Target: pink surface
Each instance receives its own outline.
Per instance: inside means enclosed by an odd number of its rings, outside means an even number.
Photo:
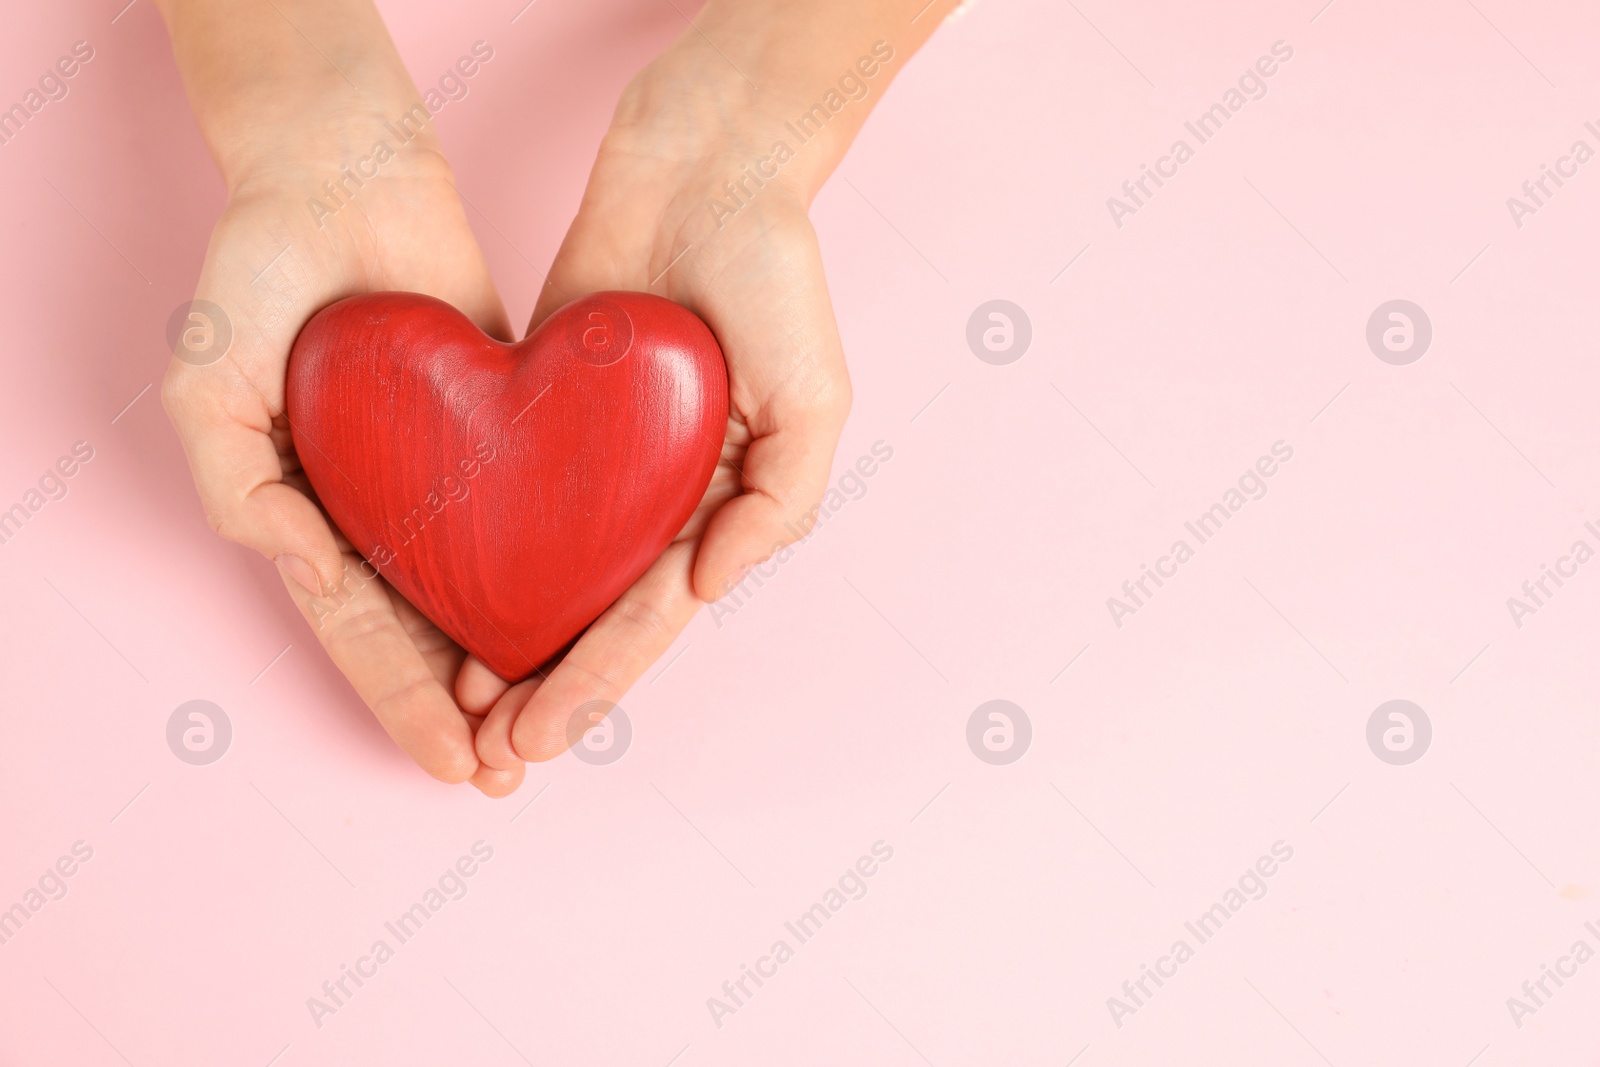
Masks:
[[[1506,602],[1580,540],[1600,548],[1592,338],[1600,162],[1589,162],[1518,228],[1505,201],[1600,126],[1599,22],[1578,3],[1111,5],[988,1],[944,27],[893,88],[815,209],[857,392],[837,476],[880,441],[894,454],[753,596],[703,613],[626,701],[632,747],[607,766],[563,756],[504,803],[429,782],[393,747],[314,644],[268,564],[210,534],[156,395],[168,314],[190,295],[221,188],[193,126],[153,8],[98,2],[19,7],[0,36],[0,104],[9,105],[79,39],[95,56],[0,154],[0,269],[8,312],[0,422],[0,509],[12,505],[81,440],[94,453],[0,550],[5,662],[0,906],[42,904],[0,948],[0,1064],[921,1064],[1548,1064],[1600,1057],[1600,963],[1569,957],[1576,941],[1600,950],[1597,657],[1600,563],[1585,564],[1518,626]],[[384,5],[403,55],[424,87],[481,39],[496,56],[437,120],[514,318],[526,319],[622,82],[683,25],[672,5],[634,1],[494,3]],[[1105,205],[1281,40],[1294,56],[1119,229]],[[165,731],[175,708],[197,698],[224,708],[233,734],[223,759],[201,767],[175,759]],[[1395,367],[1367,348],[1367,317],[1394,298],[1425,308],[1434,340],[1420,361]],[[1026,309],[1033,343],[1008,366],[981,362],[966,344],[967,317],[992,298]],[[1388,699],[1412,700],[1433,724],[1426,755],[1397,767],[1368,749],[1368,717]],[[1026,709],[1032,744],[1017,762],[991,766],[967,747],[973,709],[999,698]],[[1185,529],[1280,440],[1294,452],[1203,546]],[[787,929],[881,841],[887,859],[805,944]],[[1106,602],[1183,537],[1195,552],[1118,627]],[[319,1027],[306,1003],[382,939],[394,954]],[[405,944],[386,929],[465,857],[472,873]],[[782,939],[794,952],[720,1020],[706,1003]],[[1252,893],[1205,944],[1186,928],[1242,881]],[[1182,939],[1193,952],[1163,984],[1123,993]],[[1531,1000],[1545,964],[1570,974]]]

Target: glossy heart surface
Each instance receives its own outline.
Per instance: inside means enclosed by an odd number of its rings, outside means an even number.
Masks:
[[[604,292],[581,298],[556,311],[519,344],[498,343],[444,301],[409,293],[366,294],[339,301],[315,315],[297,337],[288,367],[287,413],[299,461],[332,521],[389,583],[453,639],[508,681],[523,678],[570,642],[650,566],[690,519],[713,474],[727,429],[727,380],[722,352],[708,327],[689,310],[650,293]]]

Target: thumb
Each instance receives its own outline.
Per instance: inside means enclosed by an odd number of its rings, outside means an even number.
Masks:
[[[652,291],[650,282],[653,250],[650,237],[655,228],[642,203],[620,204],[609,201],[599,205],[592,189],[586,191],[585,198],[553,260],[526,330],[531,334],[551,313],[580,296],[607,290]]]
[[[284,481],[285,463],[275,439],[288,446],[288,430],[273,427],[270,411],[249,382],[226,361],[209,367],[195,367],[174,359],[162,384],[162,400],[184,447],[208,522],[219,535],[252,549],[277,562],[284,573],[317,596],[337,586],[343,562],[332,529],[312,499]]]
[[[721,598],[742,578],[746,570],[808,534],[831,473],[831,464],[843,421],[833,408],[821,408],[791,415],[778,427],[753,441],[745,455],[741,475],[743,493],[721,507],[710,519],[696,559],[693,578],[695,594],[707,603]]]
[[[730,407],[743,419],[752,439],[738,468],[743,493],[718,509],[708,524],[695,565],[693,583],[696,594],[706,601],[722,598],[747,569],[809,533],[830,476],[833,457],[850,408],[851,392],[842,346],[823,274],[819,251],[808,227],[790,237],[788,269],[765,269],[730,307],[716,301],[703,312],[723,347],[730,371]]]

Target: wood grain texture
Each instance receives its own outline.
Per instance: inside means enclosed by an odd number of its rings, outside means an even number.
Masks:
[[[454,307],[410,292],[370,294],[343,299],[313,316],[294,344],[288,371],[287,411],[299,460],[333,522],[401,594],[505,680],[522,679],[573,639],[645,571],[688,521],[708,485],[725,437],[728,399],[725,362],[713,334],[697,316],[673,302],[643,293],[611,292],[582,297],[557,311],[520,344],[491,340]]]

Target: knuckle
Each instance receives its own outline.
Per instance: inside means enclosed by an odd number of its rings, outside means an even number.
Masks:
[[[827,383],[821,392],[821,407],[832,419],[836,425],[843,426],[853,406],[853,388],[847,376],[840,373]]]
[[[373,700],[371,706],[374,713],[385,722],[402,720],[407,706],[418,700],[434,683],[431,679],[418,677],[403,683]]]
[[[641,648],[649,649],[662,640],[673,636],[674,628],[663,612],[641,599],[625,599],[616,604],[617,617],[625,626],[631,639]],[[598,696],[608,700],[618,695],[615,684],[611,680],[587,671],[596,683],[596,688],[604,690]]]
[[[394,617],[367,605],[353,601],[348,605],[352,610],[342,613],[327,634],[325,643],[330,653],[337,653],[351,646],[367,645],[376,640],[386,640],[393,636]],[[390,699],[426,683],[424,679],[417,679],[384,699]]]
[[[203,502],[203,508],[208,526],[210,527],[214,534],[225,539],[234,540],[229,531],[228,516],[225,508],[208,497]]]
[[[189,367],[174,365],[168,368],[161,382],[160,397],[163,408],[174,423],[180,423],[197,405],[201,383]]]
[[[237,520],[238,507],[225,497],[209,489],[204,485],[199,485],[200,502],[207,524],[216,535],[232,542],[242,544],[246,543],[243,534],[244,524]]]

